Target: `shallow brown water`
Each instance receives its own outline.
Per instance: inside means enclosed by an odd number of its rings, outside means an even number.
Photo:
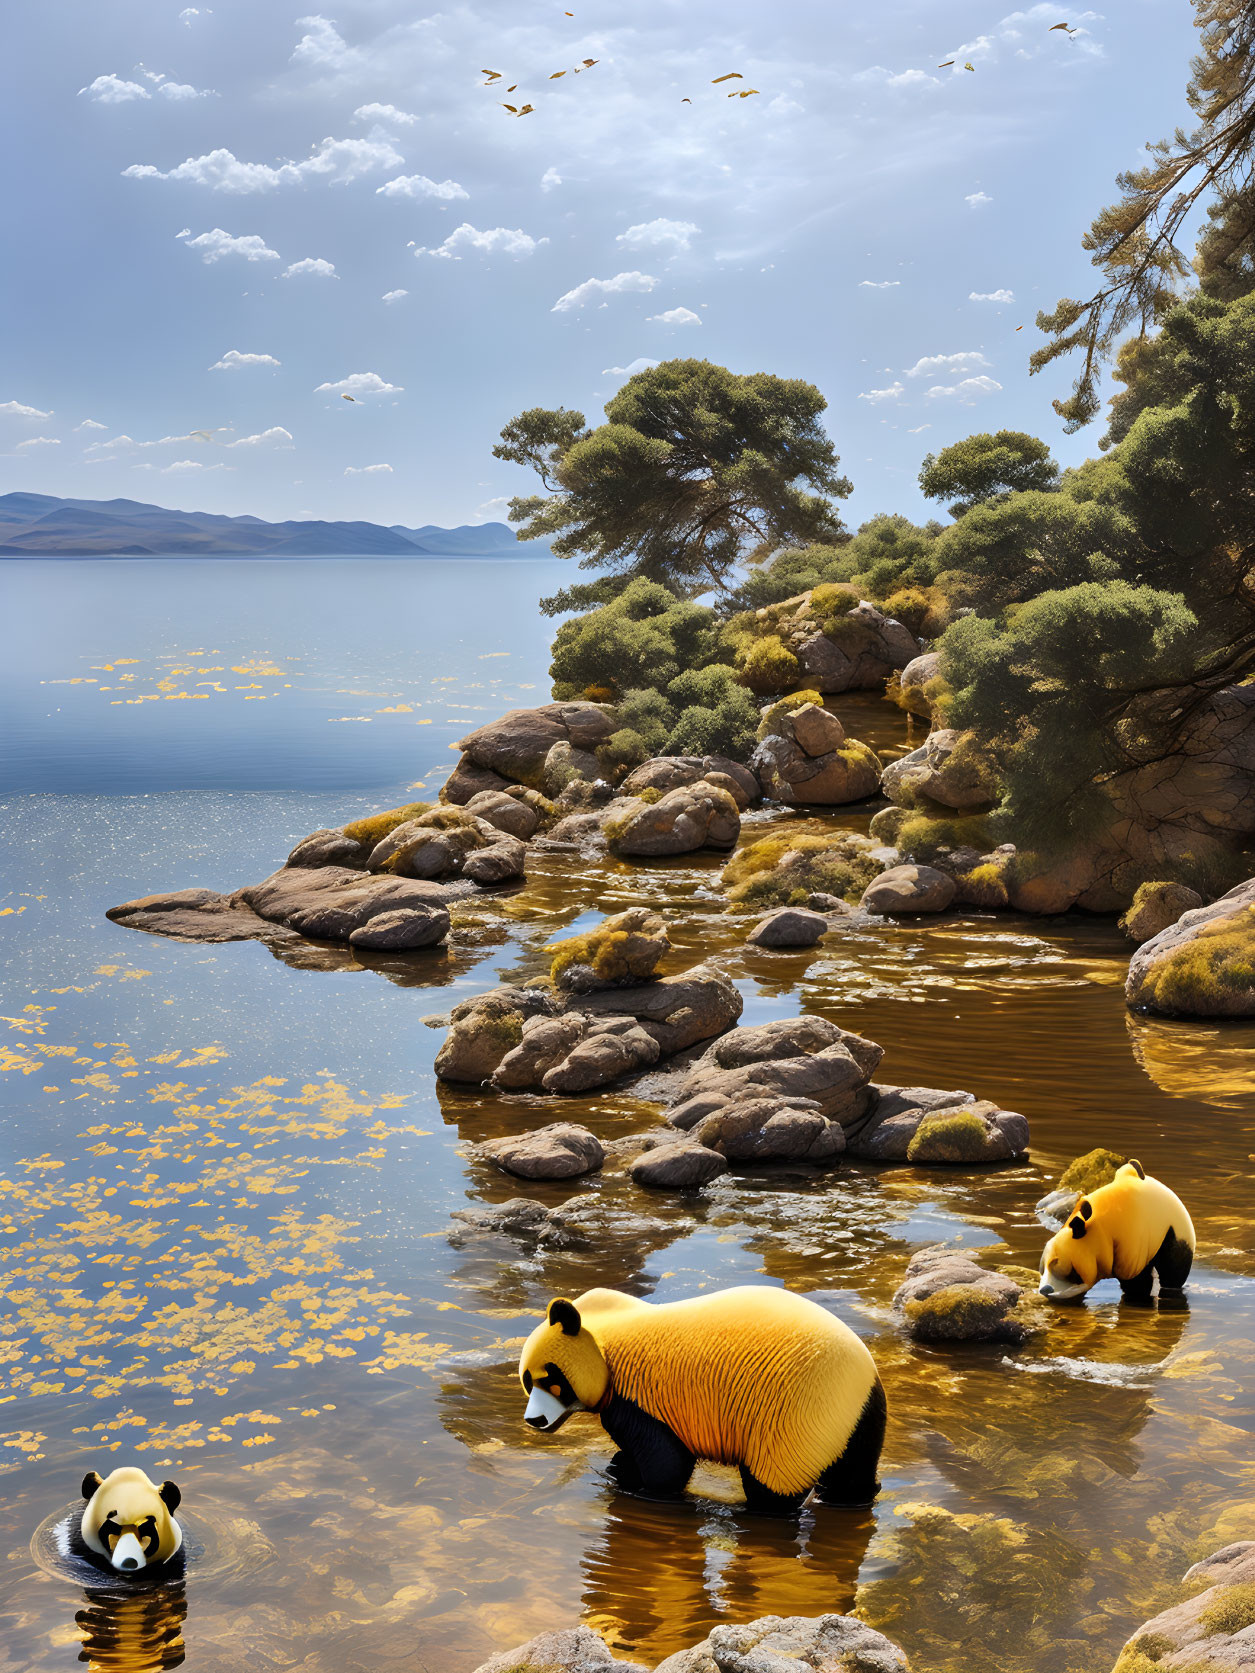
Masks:
[[[716,897],[719,856],[640,868],[537,851],[526,888],[469,915],[449,952],[362,964],[333,951],[289,965],[254,945],[190,948],[114,928],[102,908],[143,889],[259,877],[297,834],[358,810],[325,797],[165,797],[138,802],[26,798],[8,808],[19,879],[13,897],[0,1245],[1,1673],[88,1664],[107,1669],[406,1668],[458,1673],[546,1626],[588,1620],[622,1653],[656,1661],[724,1620],[852,1608],[903,1642],[918,1673],[1103,1673],[1134,1626],[1171,1599],[1189,1561],[1255,1529],[1255,1254],[1250,1227],[1255,1028],[1145,1022],[1127,1015],[1120,988],[1129,949],[1110,921],[971,915],[840,932],[813,953],[753,952]],[[520,1187],[460,1154],[466,1143],[555,1118],[552,1103],[435,1087],[423,1014],[540,965],[540,946],[578,918],[643,900],[666,906],[676,968],[717,956],[743,987],[747,1023],[813,1009],[884,1044],[884,1080],[963,1088],[1029,1115],[1032,1162],[983,1172],[867,1168],[736,1172],[695,1198],[645,1196],[611,1168],[585,1188],[647,1221],[597,1251],[532,1255],[506,1242],[447,1243],[452,1208],[521,1193],[561,1202],[581,1186]],[[546,1440],[525,1430],[511,1360],[546,1299],[606,1282],[663,1300],[734,1282],[770,1282],[820,1297],[867,1339],[882,1368],[892,1412],[879,1502],[871,1514],[808,1511],[795,1526],[745,1516],[730,1472],[703,1470],[684,1506],[652,1506],[612,1492],[603,1473],[610,1446],[591,1417]],[[912,1348],[892,1329],[888,1304],[914,1246],[955,1238],[1000,1260],[1034,1266],[1045,1235],[1032,1206],[1070,1157],[1099,1143],[1136,1155],[1184,1197],[1197,1224],[1201,1250],[1183,1309],[1129,1308],[1105,1285],[1028,1350]],[[46,1537],[85,1470],[113,1460],[180,1481],[195,1534],[184,1588],[119,1602],[64,1568]],[[655,1110],[618,1092],[562,1101],[560,1113],[609,1137],[640,1130]],[[850,729],[886,748],[907,743],[905,717],[862,698],[841,707]],[[748,837],[790,816],[754,815]],[[869,808],[828,817],[858,828]]]

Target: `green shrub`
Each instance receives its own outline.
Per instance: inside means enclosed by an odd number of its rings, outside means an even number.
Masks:
[[[661,689],[685,669],[702,667],[721,655],[721,629],[714,610],[679,598],[666,587],[637,578],[613,601],[560,625],[554,639],[551,672],[555,697],[561,700],[583,695],[591,686],[621,694],[641,688]]]
[[[852,833],[820,832],[795,829],[788,834],[773,834],[739,848],[723,871],[723,883],[728,891],[730,911],[751,911],[773,906],[803,903],[811,893],[825,893],[855,901],[881,869],[879,862],[868,858],[866,843]],[[791,854],[797,857],[782,869],[781,861]]]
[[[1223,1588],[1217,1598],[1200,1612],[1199,1623],[1206,1636],[1231,1635],[1241,1632],[1255,1624],[1255,1583],[1240,1583]]]
[[[762,694],[780,692],[797,683],[801,676],[801,666],[796,656],[778,636],[769,634],[757,639],[743,640],[737,652],[737,668],[744,682],[752,691]]]
[[[650,750],[639,733],[629,728],[620,728],[595,750],[596,757],[607,777],[612,783],[616,783],[650,757]]]
[[[658,689],[636,688],[626,692],[616,711],[619,728],[633,732],[641,738],[651,756],[661,753],[674,723],[674,711],[668,699]]]
[[[904,855],[919,863],[929,863],[943,852],[960,848],[973,848],[982,853],[994,846],[984,815],[977,815],[940,817],[912,811],[910,816],[899,828],[896,844]]]

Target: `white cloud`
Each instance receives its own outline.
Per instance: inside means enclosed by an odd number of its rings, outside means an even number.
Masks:
[[[121,172],[124,178],[187,181],[232,194],[249,194],[322,177],[333,183],[346,184],[376,170],[400,166],[405,160],[380,129],[363,138],[324,139],[315,146],[310,156],[300,162],[288,161],[277,166],[241,161],[229,150],[221,147],[164,171],[151,164],[133,164]]]
[[[107,428],[104,424],[88,419],[83,421],[78,425],[74,427],[74,433],[77,433],[88,430],[103,430]]]
[[[877,289],[894,288],[900,286],[901,281],[871,281],[865,280],[859,282],[859,288],[873,288]]]
[[[333,263],[323,258],[305,258],[289,265],[280,276],[286,278],[302,275],[310,275],[326,277],[338,277]]]
[[[555,167],[549,166],[541,178],[540,184],[542,191],[548,192],[563,184],[563,178]]]
[[[978,191],[972,194],[966,195],[964,201],[974,210],[992,202],[993,198],[982,191]]]
[[[874,65],[854,75],[851,79],[857,83],[876,82],[888,87],[905,88],[925,85],[937,88],[941,83],[934,77],[919,69],[911,68],[896,74],[881,65]]]
[[[899,399],[905,392],[905,387],[900,381],[896,381],[891,385],[882,389],[874,389],[860,394],[858,398],[874,404],[886,401]]]
[[[700,232],[700,228],[692,222],[673,220],[661,217],[652,221],[631,226],[616,237],[616,242],[630,249],[647,249],[651,248],[668,249],[677,252],[690,250],[692,237]]]
[[[41,436],[36,436],[22,441],[17,444],[18,449],[38,447],[46,445],[61,445],[60,439]]]
[[[1009,304],[1015,301],[1013,292],[1005,287],[986,293],[969,292],[969,300],[977,302],[988,302]]]
[[[293,444],[293,437],[287,429],[281,426],[272,426],[264,431],[243,437],[227,444],[227,448],[254,447],[271,445],[289,447]]]
[[[591,298],[627,292],[647,292],[652,290],[659,281],[653,276],[635,270],[621,273],[607,279],[590,278],[562,295],[550,311],[561,312],[583,307]]]
[[[22,418],[47,419],[53,416],[53,411],[43,411],[32,406],[25,405],[16,401],[0,402],[0,414]]]
[[[124,80],[113,73],[99,76],[90,84],[79,89],[79,96],[86,94],[95,102],[112,105],[151,99],[150,91],[140,83]]]
[[[296,19],[295,27],[307,30],[291,54],[291,62],[313,67],[342,67],[353,55],[332,21],[317,15]]]
[[[678,326],[679,325],[702,324],[700,316],[694,311],[684,307],[675,307],[654,316],[647,316],[647,322],[655,322]]]
[[[638,357],[624,367],[614,366],[602,370],[602,376],[616,376],[627,377],[632,376],[641,371],[657,366],[661,363],[656,359],[645,357]]]
[[[195,7],[188,7],[179,12],[178,18],[186,27],[190,28],[194,19],[202,15],[208,16],[213,14],[208,8],[202,13],[202,9]]]
[[[175,236],[187,240],[187,248],[200,251],[205,264],[214,263],[228,256],[240,256],[250,262],[280,259],[278,252],[270,249],[259,235],[234,236],[219,228],[215,228],[210,231],[190,238],[187,229]]]
[[[199,89],[191,85],[162,80],[158,89],[160,96],[172,101],[181,102],[196,99],[216,96],[213,89]]]
[[[326,393],[349,394],[356,396],[395,394],[403,392],[403,386],[395,385],[387,382],[374,372],[357,372],[335,382],[326,382],[316,387],[314,393]]]
[[[392,473],[393,467],[386,463],[378,463],[359,468],[351,467],[345,467],[344,475],[349,476],[361,474],[373,474]]]
[[[484,502],[478,506],[473,514],[477,518],[488,520],[502,520],[507,514],[510,501],[509,496],[496,496]]]
[[[951,354],[940,354],[921,358],[905,372],[908,377],[933,376],[942,373],[960,373],[986,368],[990,364],[980,351],[965,351]]]
[[[352,119],[356,121],[364,121],[376,122],[387,121],[395,124],[408,126],[417,123],[418,117],[391,104],[372,102],[360,106],[353,112]]]
[[[1035,43],[1028,51],[1021,47],[1015,55],[1021,58],[1034,57],[1043,50],[1064,45],[1057,37],[1047,34],[1050,26],[1064,19],[1054,4],[1039,3],[1024,11],[1013,12],[997,24],[998,35],[1007,42],[1022,42],[1026,31],[1031,33]],[[1092,56],[1102,56],[1102,49],[1084,26],[1086,22],[1100,21],[1100,14],[1087,12],[1067,14],[1066,20],[1073,24],[1073,31],[1067,38],[1067,44],[1074,49],[1078,48]]]
[[[954,397],[968,402],[974,398],[1000,392],[1003,386],[991,377],[981,375],[964,379],[957,384],[949,387],[933,386],[926,391],[928,398],[943,398]]]
[[[521,230],[502,227],[480,230],[465,221],[448,235],[441,245],[433,248],[415,248],[415,256],[420,257],[426,254],[445,259],[460,259],[458,252],[464,249],[478,250],[484,253],[502,252],[516,257],[530,256],[539,247],[548,242],[548,238],[535,239]]]
[[[135,465],[133,469],[152,471],[157,471],[161,474],[178,474],[212,470],[225,470],[229,468],[222,461],[208,466],[200,461],[186,459],[173,462],[163,467],[158,467],[146,462]]]
[[[447,201],[467,199],[469,195],[459,183],[450,179],[438,182],[420,174],[399,176],[376,188],[376,194],[388,197],[431,198]]]
[[[908,434],[918,434],[932,427],[930,423],[926,423],[908,430]]]
[[[408,290],[402,288],[398,288],[383,294],[381,299],[384,303],[391,304],[407,297],[409,294]]]
[[[263,366],[279,367],[282,363],[270,354],[247,353],[232,349],[224,354],[221,359],[211,365],[208,370],[232,370],[255,366]]]

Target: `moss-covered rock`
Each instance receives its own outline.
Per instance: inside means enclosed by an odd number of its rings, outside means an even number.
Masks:
[[[883,868],[871,853],[876,845],[858,834],[810,826],[795,826],[787,832],[764,837],[739,848],[723,871],[723,884],[728,893],[730,911],[751,911],[773,906],[805,905],[812,894],[828,894],[855,902],[872,879]]]
[[[1203,898],[1197,891],[1181,883],[1160,881],[1142,883],[1136,890],[1131,905],[1120,921],[1120,927],[1131,940],[1141,944],[1177,922],[1187,912],[1203,906]]]
[[[371,850],[398,826],[415,819],[430,811],[433,805],[428,802],[414,802],[348,823],[343,828],[343,835]]]
[[[1127,1003],[1170,1015],[1228,1017],[1255,1017],[1255,879],[1249,880],[1209,906],[1186,912],[1179,920],[1144,943],[1132,957],[1126,987]]]
[[[1078,1195],[1087,1194],[1111,1182],[1117,1170],[1127,1162],[1127,1157],[1104,1147],[1098,1147],[1073,1160],[1064,1171],[1059,1180],[1058,1189]]]
[[[909,1263],[904,1281],[894,1298],[893,1308],[908,1335],[920,1341],[974,1341],[1019,1343],[1045,1326],[1047,1314],[1037,1303],[1032,1291],[1025,1290],[1007,1274],[982,1268],[965,1253],[951,1246],[937,1245],[918,1252]]]
[[[908,1149],[907,1159],[912,1162],[979,1163],[988,1159],[988,1135],[986,1123],[971,1109],[939,1112],[925,1117]]]
[[[551,944],[544,950],[552,955],[550,974],[556,987],[572,992],[583,992],[639,984],[653,979],[670,946],[663,917],[645,908],[633,908],[608,918],[587,934]]]

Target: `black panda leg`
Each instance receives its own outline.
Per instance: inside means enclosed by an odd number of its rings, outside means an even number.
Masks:
[[[611,1461],[609,1472],[621,1490],[653,1498],[675,1498],[683,1494],[695,1464],[695,1457],[670,1427],[628,1399],[615,1394],[601,1416],[603,1427],[620,1449]]]
[[[887,1421],[887,1405],[882,1385],[877,1381],[869,1395],[859,1418],[840,1457],[821,1473],[816,1490],[817,1498],[823,1503],[836,1506],[863,1507],[874,1502],[880,1487],[877,1474]]]
[[[746,1501],[746,1510],[753,1514],[783,1517],[795,1515],[807,1498],[809,1489],[795,1494],[780,1494],[770,1489],[758,1480],[746,1466],[742,1465],[739,1470]]]
[[[1170,1228],[1152,1264],[1158,1273],[1161,1289],[1178,1290],[1184,1286],[1192,1267],[1193,1251],[1187,1241],[1176,1236],[1175,1232]]]
[[[1151,1299],[1154,1275],[1154,1262],[1146,1266],[1144,1270],[1129,1280],[1119,1280],[1123,1300],[1135,1302],[1146,1302]]]

